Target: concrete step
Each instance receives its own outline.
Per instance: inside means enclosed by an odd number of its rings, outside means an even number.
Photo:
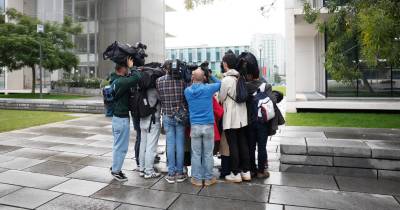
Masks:
[[[400,141],[376,140],[341,139],[319,138],[301,138],[280,136],[278,137],[272,137],[271,141],[279,141],[281,154],[280,163],[281,163],[280,170],[287,172],[293,172],[334,175],[362,177],[384,178],[400,180]]]

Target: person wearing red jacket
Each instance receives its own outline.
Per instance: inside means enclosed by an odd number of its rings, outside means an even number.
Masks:
[[[219,127],[219,122],[222,118],[224,112],[223,108],[219,103],[216,98],[217,97],[213,97],[213,101],[212,99],[213,104],[214,120],[214,138],[215,142],[217,142],[221,140],[221,135]]]

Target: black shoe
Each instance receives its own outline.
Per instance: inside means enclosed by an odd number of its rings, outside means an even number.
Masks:
[[[113,172],[111,172],[111,174],[114,178],[116,180],[121,182],[125,181],[129,180],[128,179],[122,171],[121,171],[117,173]]]
[[[154,160],[154,164],[158,164],[160,162],[161,158],[157,155],[156,155]]]

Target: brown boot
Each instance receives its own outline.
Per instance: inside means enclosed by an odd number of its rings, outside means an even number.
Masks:
[[[257,178],[264,178],[264,179],[269,177],[270,175],[271,174],[267,171],[263,171],[265,172],[258,172],[257,174]]]

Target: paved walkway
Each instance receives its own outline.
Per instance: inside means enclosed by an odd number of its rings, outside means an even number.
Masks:
[[[36,208],[41,209],[155,209],[199,209],[203,210],[212,209],[247,209],[251,210],[264,209],[298,210],[303,209],[369,209],[373,210],[388,209],[400,209],[400,182],[371,179],[321,175],[313,175],[278,172],[279,166],[279,142],[269,141],[268,146],[271,175],[269,179],[255,179],[251,183],[233,184],[224,183],[221,179],[217,185],[205,188],[195,188],[188,182],[177,184],[168,184],[162,179],[145,180],[139,177],[138,172],[132,171],[136,167],[132,159],[133,153],[133,141],[124,166],[129,181],[121,184],[112,180],[109,171],[112,141],[110,120],[105,118],[101,115],[82,115],[79,119],[0,134],[0,209]],[[294,135],[298,132],[313,132],[297,128],[282,133]],[[165,155],[162,155],[161,163],[156,166],[162,171],[166,170]],[[158,150],[161,152],[165,150],[165,140],[163,135]],[[216,159],[216,166],[220,161]]]

